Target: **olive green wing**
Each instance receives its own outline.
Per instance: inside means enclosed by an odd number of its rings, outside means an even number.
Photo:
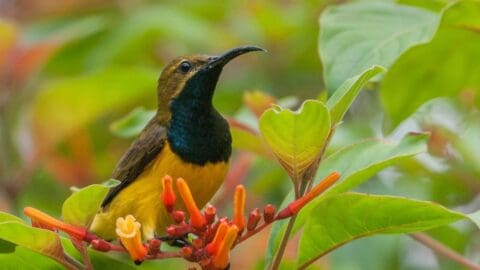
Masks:
[[[116,166],[112,174],[112,178],[121,181],[118,185],[110,189],[102,203],[102,207],[107,206],[119,192],[132,183],[157,156],[160,153],[164,146],[167,138],[167,132],[166,128],[153,121],[151,121],[142,132],[139,137],[135,140]]]

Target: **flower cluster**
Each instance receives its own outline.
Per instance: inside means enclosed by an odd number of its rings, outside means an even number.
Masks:
[[[169,175],[162,178],[163,190],[160,198],[166,210],[171,216],[172,224],[166,228],[167,235],[159,238],[152,239],[146,242],[142,242],[140,229],[142,225],[131,215],[118,218],[116,222],[116,232],[120,245],[108,242],[87,231],[87,229],[68,224],[49,216],[38,210],[28,207],[24,209],[25,214],[31,218],[33,226],[54,230],[60,230],[68,234],[73,239],[88,242],[94,249],[105,252],[112,251],[127,252],[137,264],[145,260],[181,257],[189,261],[198,263],[202,269],[211,270],[228,269],[230,250],[266,227],[274,221],[291,217],[297,213],[308,203],[336,182],[340,176],[337,172],[333,172],[314,187],[302,197],[294,201],[283,209],[277,212],[274,206],[267,204],[261,211],[258,207],[245,215],[246,190],[242,185],[238,185],[235,190],[233,204],[233,218],[219,217],[216,208],[208,204],[202,212],[198,207],[184,178],[178,178],[175,183],[179,195],[183,203],[185,211],[176,208],[177,197],[173,187],[173,180]],[[181,247],[178,251],[161,251],[162,242]]]

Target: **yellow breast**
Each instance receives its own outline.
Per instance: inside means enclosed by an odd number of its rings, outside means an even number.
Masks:
[[[204,165],[197,165],[185,162],[173,152],[167,142],[158,156],[135,181],[125,188],[115,197],[104,211],[97,214],[90,228],[93,232],[106,239],[111,239],[115,238],[115,223],[117,218],[132,214],[142,225],[143,236],[149,239],[153,237],[155,232],[158,234],[164,234],[165,227],[171,224],[170,217],[166,212],[160,198],[162,190],[162,186],[161,179],[167,174],[171,176],[175,180],[179,177],[184,178],[187,182],[198,206],[203,207],[212,197],[218,189],[223,181],[228,169],[228,164],[225,162],[213,163],[208,163]],[[177,207],[183,208],[182,202],[177,201]]]

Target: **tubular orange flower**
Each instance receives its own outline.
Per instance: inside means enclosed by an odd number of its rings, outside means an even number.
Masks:
[[[289,204],[288,207],[279,212],[277,217],[280,219],[289,217],[299,212],[301,208],[305,206],[309,202],[312,200],[331,186],[340,178],[340,174],[337,172],[333,172],[322,180],[319,184],[301,198]]]
[[[34,208],[30,207],[26,207],[24,210],[24,214],[30,218],[34,224],[37,223],[41,226],[44,226],[50,228],[54,228],[64,232],[80,240],[85,240],[88,233],[86,228],[83,228],[66,223],[54,218],[43,212]]]
[[[243,185],[238,185],[236,188],[234,195],[234,216],[233,223],[238,227],[239,231],[243,231],[243,230],[245,226],[245,220],[244,213],[245,207],[246,193],[245,189]]]
[[[178,190],[187,210],[190,215],[190,222],[193,227],[198,229],[203,227],[207,224],[205,218],[199,210],[194,200],[190,190],[187,183],[186,182],[183,178],[178,178],[176,183],[177,185]]]
[[[215,254],[224,238],[228,230],[228,226],[227,222],[223,221],[222,221],[219,226],[214,237],[214,238],[211,243],[208,244],[206,248],[207,252],[211,254]]]
[[[132,215],[127,215],[125,218],[119,217],[116,222],[116,234],[118,235],[121,242],[125,248],[129,253],[132,259],[136,262],[140,262],[144,260],[146,256],[148,251],[146,247],[142,244],[141,237],[140,229],[141,225]]]
[[[228,228],[228,230],[222,242],[213,259],[213,264],[216,268],[221,269],[225,269],[227,266],[229,262],[229,254],[231,249],[237,238],[239,231],[238,227],[235,225],[233,225]]]
[[[165,175],[162,180],[162,185],[163,187],[162,194],[161,198],[164,205],[168,212],[172,212],[173,210],[176,199],[176,197],[175,193],[173,189],[172,179],[170,175]]]

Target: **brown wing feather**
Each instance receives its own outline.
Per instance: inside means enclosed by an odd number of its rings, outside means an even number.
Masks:
[[[121,159],[112,173],[112,178],[121,181],[120,184],[110,189],[103,202],[102,203],[102,207],[107,206],[119,192],[133,182],[155,158],[163,148],[165,144],[167,136],[166,128],[162,126],[152,119],[136,140],[132,144],[128,150]]]

